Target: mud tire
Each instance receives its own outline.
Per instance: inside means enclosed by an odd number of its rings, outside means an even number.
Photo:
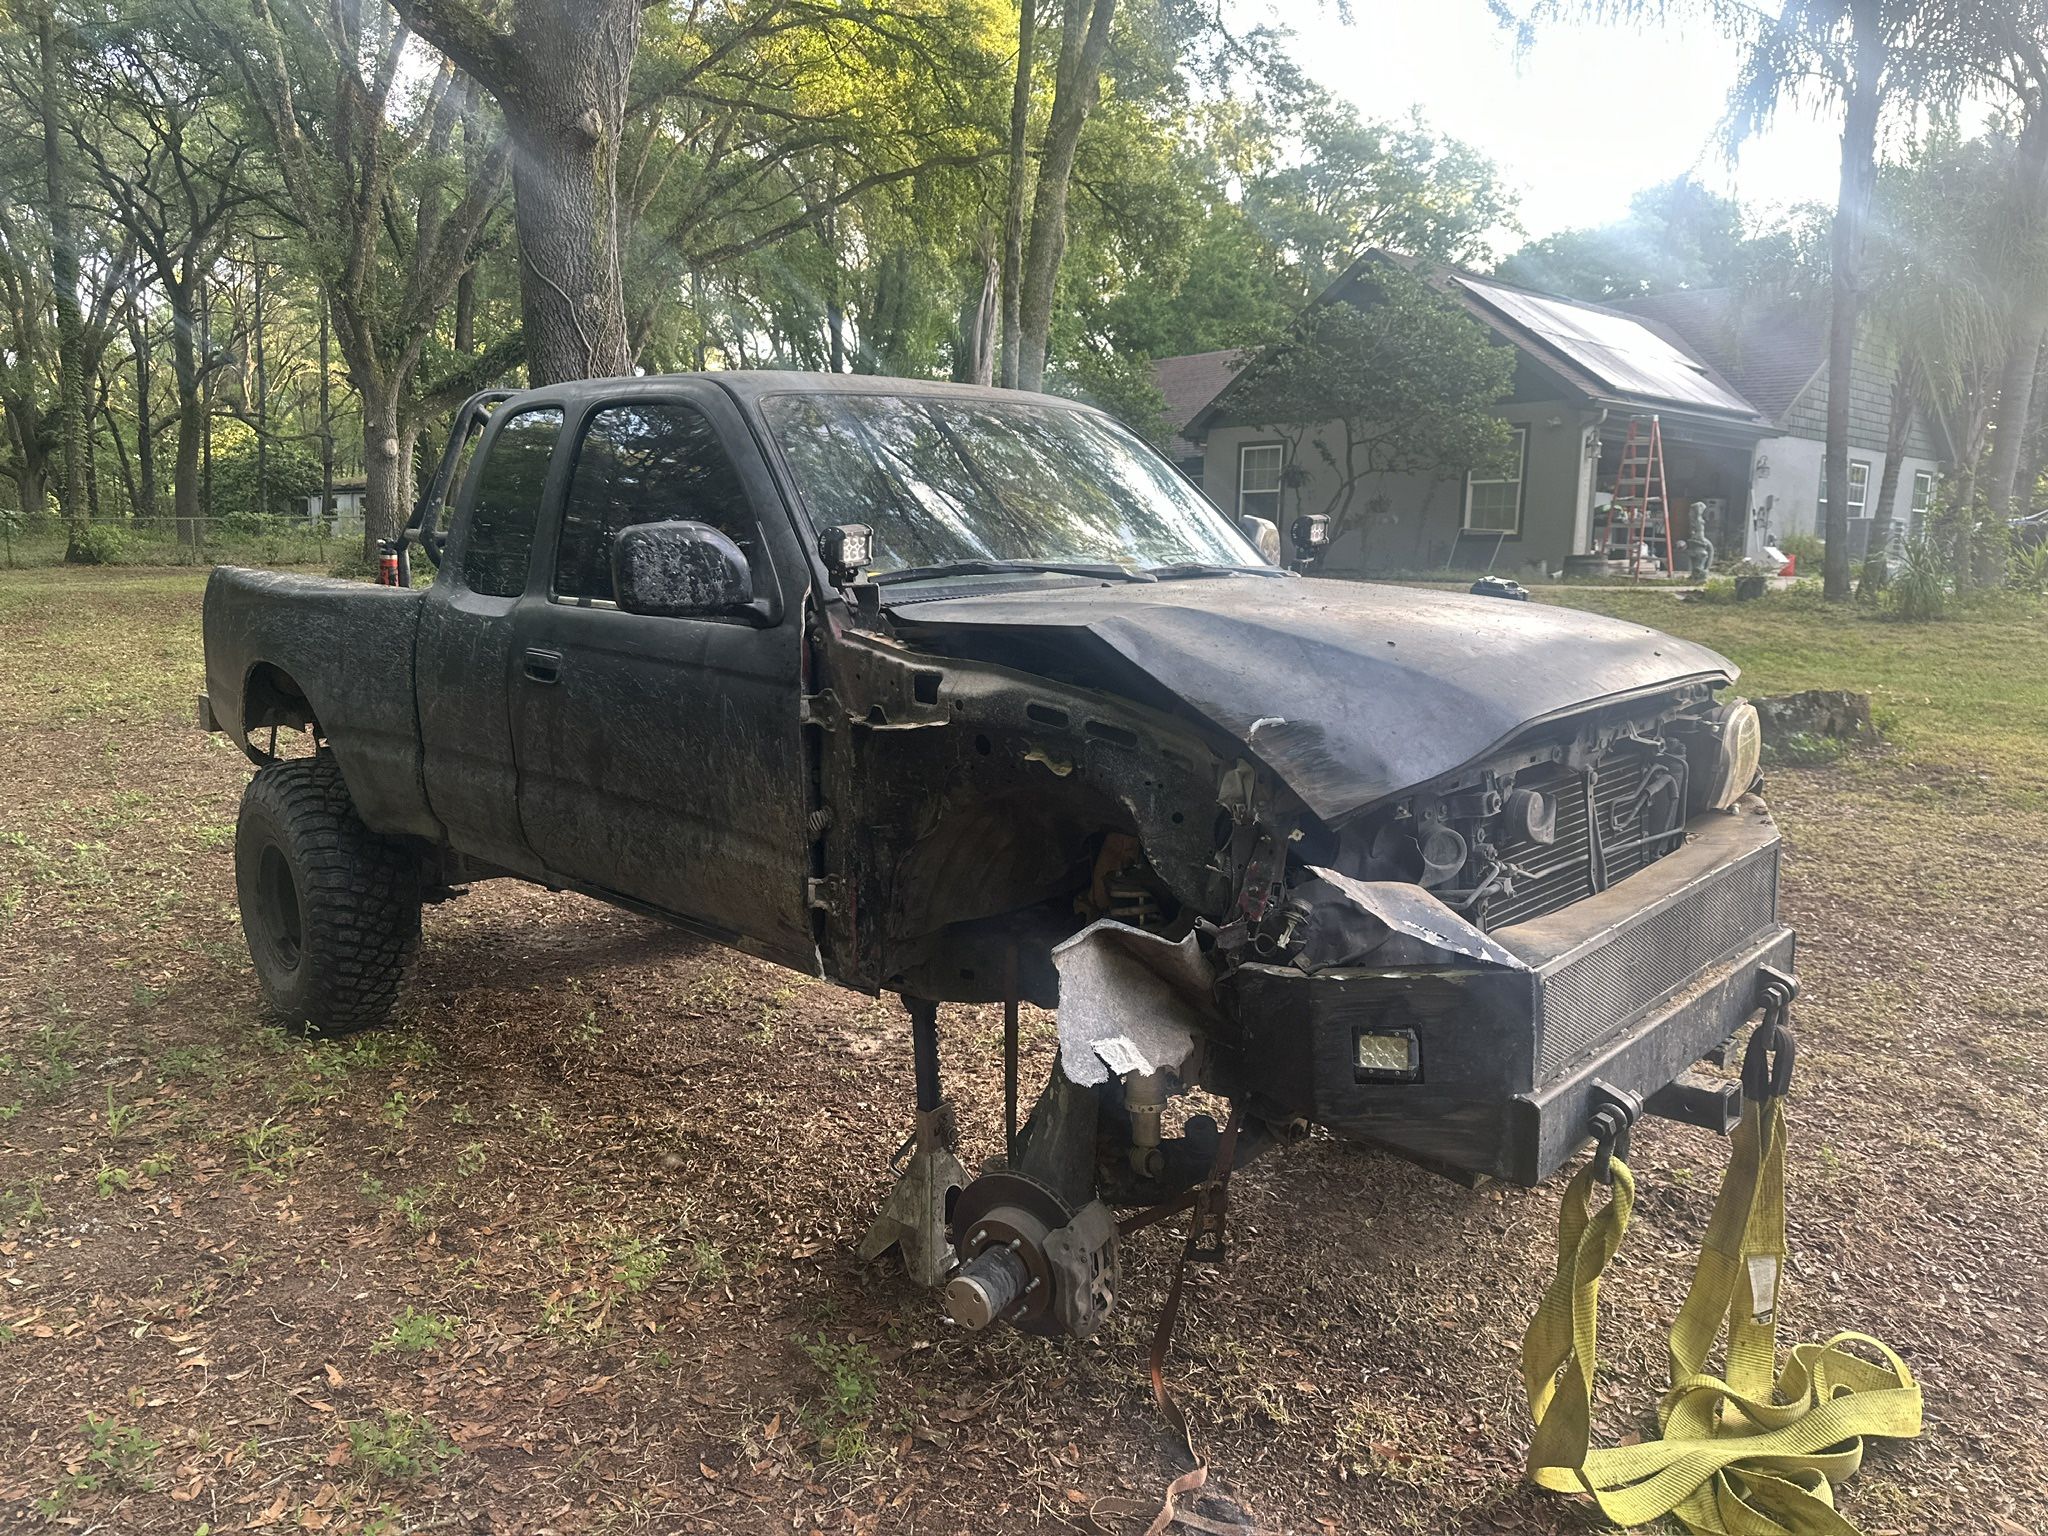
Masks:
[[[358,816],[334,757],[325,751],[314,757],[271,764],[260,769],[245,789],[235,837],[237,890],[244,931],[265,1002],[291,1032],[317,1037],[338,1036],[383,1025],[390,1019],[422,937],[419,860],[404,844],[371,833]]]

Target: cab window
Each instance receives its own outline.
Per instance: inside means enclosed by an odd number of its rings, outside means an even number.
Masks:
[[[708,524],[734,541],[759,572],[755,521],[735,466],[705,415],[688,405],[667,401],[610,405],[593,412],[579,440],[564,503],[553,590],[558,602],[608,603],[614,600],[610,562],[612,543],[621,530],[640,523],[685,520]]]
[[[554,447],[563,421],[562,408],[550,406],[527,409],[509,418],[498,432],[477,475],[470,510],[462,576],[471,592],[513,598],[525,590],[537,519]]]

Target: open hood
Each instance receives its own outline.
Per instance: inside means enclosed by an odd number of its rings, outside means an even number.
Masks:
[[[1326,823],[1474,761],[1534,723],[1618,697],[1657,691],[1690,680],[1733,682],[1739,670],[1715,652],[1640,625],[1551,605],[1336,580],[1243,576],[911,600],[893,593],[889,616],[904,641],[988,652],[974,640],[1008,638],[1056,647],[1083,678],[1098,668],[1105,688],[1133,668],[1200,717],[1237,740]]]

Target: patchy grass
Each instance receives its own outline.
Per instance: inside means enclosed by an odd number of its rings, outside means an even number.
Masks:
[[[861,1342],[832,1340],[821,1332],[814,1339],[798,1341],[803,1353],[819,1377],[819,1391],[806,1417],[826,1459],[851,1466],[866,1461],[871,1453],[869,1429],[876,1412],[879,1389],[879,1362],[870,1348]]]
[[[455,1337],[459,1320],[450,1316],[419,1311],[408,1304],[385,1337],[372,1346],[372,1353],[421,1354],[447,1343]]]
[[[236,921],[230,847],[246,765],[194,729],[200,571],[0,572],[0,772],[0,1380],[6,1381],[0,1531],[366,1530],[1017,1532],[1079,1528],[1097,1498],[1152,1499],[1182,1464],[1153,1413],[1143,1357],[1178,1243],[1166,1228],[1127,1241],[1119,1311],[1091,1346],[956,1331],[892,1269],[851,1258],[909,1120],[909,1047],[899,1012],[577,899],[495,882],[429,912],[419,975],[395,1029],[337,1042],[294,1041],[263,1020]],[[1868,1329],[1905,1351],[1930,1393],[1926,1437],[1875,1448],[1840,1500],[1867,1530],[1967,1536],[2012,1525],[2047,1536],[2048,1453],[2025,1360],[2048,1323],[2038,1256],[2048,1249],[2048,902],[2030,873],[2048,861],[2048,617],[2012,598],[1916,627],[1782,593],[1738,607],[1604,588],[1540,593],[1682,633],[1734,656],[1754,693],[1832,686],[1872,692],[1888,744],[1768,770],[1787,845],[1784,906],[1801,933],[1800,1078],[1793,1110],[1789,1335]],[[1322,1136],[1254,1164],[1233,1184],[1233,1261],[1193,1280],[1171,1370],[1221,1489],[1275,1533],[1582,1532],[1581,1507],[1525,1488],[1516,1342],[1554,1256],[1555,1190],[1463,1189]],[[1718,1138],[1656,1122],[1637,1130],[1638,1219],[1604,1294],[1600,1435],[1608,1444],[1652,1425],[1664,1345],[1726,1157]],[[997,1150],[1001,1098],[996,1010],[947,1009],[945,1063],[971,1166]],[[1024,1032],[1028,1071],[1045,1071],[1055,1036],[1035,1010]]]
[[[382,1481],[411,1481],[438,1471],[459,1454],[457,1447],[423,1417],[404,1411],[384,1410],[374,1417],[348,1421],[344,1426],[349,1464],[366,1477]]]
[[[1670,594],[1549,588],[1540,599],[1631,619],[1711,646],[1739,662],[1744,693],[1774,695],[1809,689],[1846,689],[1869,694],[1880,730],[1906,759],[1970,776],[1983,793],[2015,808],[2038,809],[2048,805],[2048,678],[2038,660],[2048,653],[2048,603],[2018,595],[1988,594],[1958,606],[1950,619],[1922,624],[1899,623],[1858,604],[1831,604],[1803,591],[1774,592],[1753,603],[1722,605],[1683,603]]]

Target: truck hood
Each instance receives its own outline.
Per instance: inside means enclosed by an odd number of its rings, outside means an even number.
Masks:
[[[904,641],[985,655],[1012,648],[1026,656],[1050,649],[1077,675],[1111,689],[1132,669],[1245,748],[1326,823],[1481,758],[1532,725],[1616,698],[1655,692],[1689,681],[1733,682],[1739,669],[1717,653],[1647,627],[1563,607],[1330,579],[1217,578],[1165,582],[890,601],[890,617]]]

